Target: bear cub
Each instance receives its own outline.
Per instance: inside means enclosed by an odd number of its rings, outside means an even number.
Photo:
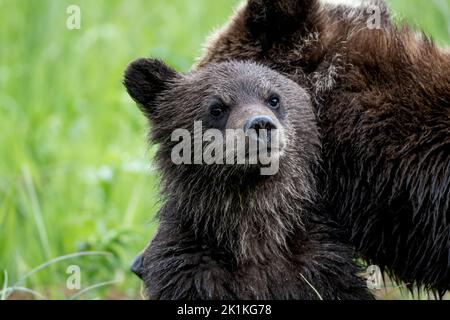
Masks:
[[[125,74],[124,85],[150,122],[150,141],[159,145],[155,161],[162,174],[162,191],[163,205],[159,213],[160,224],[156,235],[142,255],[135,262],[132,270],[142,278],[151,299],[372,299],[364,281],[357,274],[360,270],[353,262],[353,251],[338,240],[337,230],[321,209],[316,190],[316,171],[319,166],[319,134],[309,95],[297,84],[271,69],[255,63],[234,61],[212,64],[188,74],[180,74],[160,61],[151,59],[139,59],[130,65]],[[222,143],[223,149],[217,147],[210,154],[218,161],[206,163],[198,158],[198,148],[208,149],[208,139],[195,143],[195,135],[207,136],[208,132],[214,132],[212,141]],[[244,133],[244,161],[236,161],[239,147],[228,151],[230,131],[234,147],[239,143],[239,132]],[[270,161],[265,163],[257,156],[252,156],[250,145],[256,142],[258,155],[265,147]],[[194,143],[192,147],[177,149],[182,136]],[[262,174],[263,167],[269,166],[277,161],[276,171],[271,174]],[[194,162],[174,162],[174,154]],[[227,137],[220,141],[220,133]]]

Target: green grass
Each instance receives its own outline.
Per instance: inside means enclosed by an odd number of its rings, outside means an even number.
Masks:
[[[0,288],[12,285],[34,268],[56,257],[80,251],[108,251],[112,256],[81,256],[51,264],[26,278],[20,286],[40,293],[49,298],[68,298],[77,292],[66,289],[67,267],[72,264],[79,265],[82,271],[82,289],[111,280],[119,283],[96,288],[83,294],[80,298],[139,298],[140,282],[128,272],[130,262],[151,238],[157,225],[153,218],[158,208],[159,175],[151,167],[152,150],[145,144],[146,122],[121,85],[122,73],[129,62],[140,56],[158,56],[180,70],[188,70],[200,52],[201,45],[210,31],[224,22],[237,2],[232,0],[165,1],[161,0],[0,0],[0,254]],[[442,44],[450,44],[448,25],[450,5],[448,1],[391,0],[394,8],[429,32]],[[66,29],[66,7],[71,4],[79,4],[82,14],[82,30]],[[17,291],[14,297],[32,297],[31,293]]]
[[[398,20],[406,20],[418,30],[420,30],[433,37],[436,42],[441,45],[450,45],[450,0],[429,0],[425,1],[421,0],[388,0],[388,2],[394,10],[394,17]]]

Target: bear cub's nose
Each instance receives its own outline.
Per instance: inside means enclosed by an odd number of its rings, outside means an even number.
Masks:
[[[270,131],[276,129],[277,129],[277,127],[271,117],[267,116],[256,116],[251,118],[247,121],[247,122],[244,127],[244,131],[246,132],[251,129],[255,130],[258,133],[259,130],[265,130]]]
[[[250,129],[255,130],[256,136],[255,138],[258,140],[261,138],[261,134],[260,130],[266,130],[267,135],[263,137],[262,137],[265,141],[267,138],[267,142],[270,143],[272,136],[272,130],[276,130],[278,128],[277,127],[272,118],[268,116],[257,116],[250,118],[247,122],[244,127],[244,132],[246,132],[247,133]]]

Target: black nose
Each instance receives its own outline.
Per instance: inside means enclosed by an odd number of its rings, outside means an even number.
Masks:
[[[247,122],[244,127],[244,131],[246,132],[251,129],[256,130],[257,133],[260,130],[264,130],[264,129],[268,131],[272,130],[277,129],[277,128],[274,122],[271,117],[267,116],[256,116],[251,118],[247,121]]]
[[[137,275],[138,277],[142,279],[143,277],[143,254],[139,254],[141,255],[137,256],[133,263],[131,267],[131,271]]]
[[[256,132],[249,135],[249,136],[258,141],[264,141],[270,144],[272,140],[272,134],[273,134],[272,130],[278,129],[271,117],[265,116],[255,116],[257,117],[250,118],[247,122],[244,127],[244,131],[247,135],[249,130],[253,130]],[[266,132],[262,134],[261,130],[266,130]]]

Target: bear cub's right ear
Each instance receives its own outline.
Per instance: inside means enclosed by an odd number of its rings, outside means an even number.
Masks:
[[[124,84],[130,96],[137,102],[144,113],[151,115],[153,110],[153,103],[158,95],[169,87],[170,82],[178,76],[177,72],[159,60],[142,58],[135,61],[130,64],[125,72],[124,79]]]

